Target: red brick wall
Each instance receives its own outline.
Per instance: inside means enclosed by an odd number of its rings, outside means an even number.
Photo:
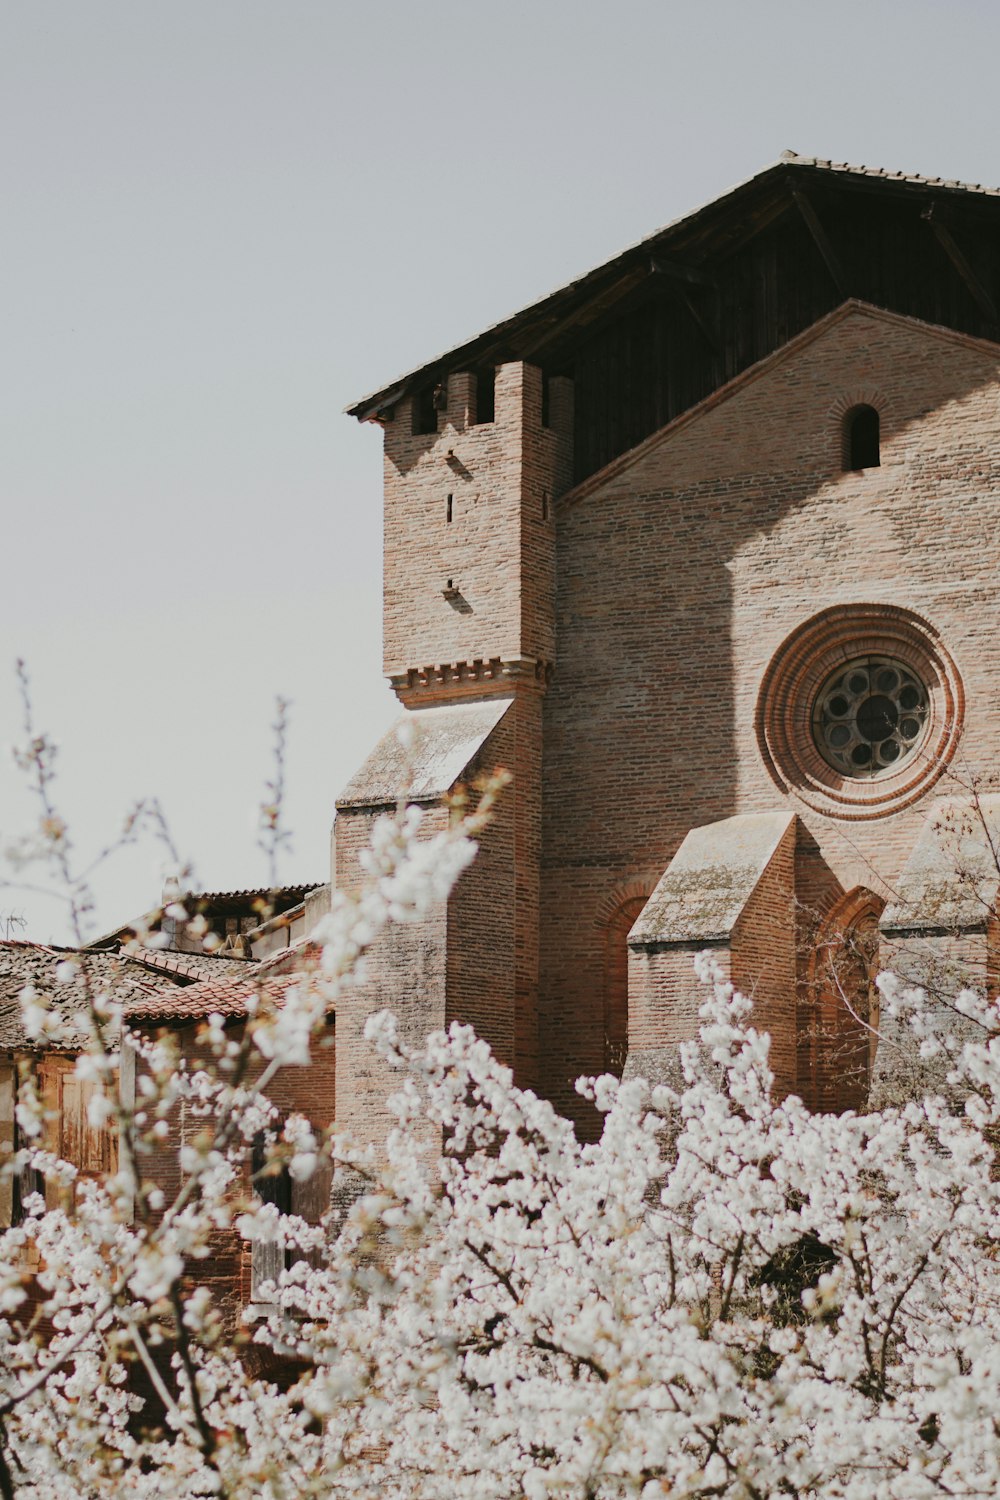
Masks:
[[[704,997],[693,980],[694,957],[706,944],[655,949],[631,950],[629,954],[629,1054],[631,1063],[634,1053],[643,1054],[661,1053],[696,1035],[698,1026],[698,1013]],[[731,954],[728,945],[712,945],[712,951],[724,980],[731,978]]]
[[[278,1070],[267,1087],[267,1096],[283,1115],[302,1112],[318,1129],[324,1129],[336,1119],[336,1057],[335,1032],[331,1025],[323,1036],[314,1040],[309,1068],[285,1067]],[[168,1140],[143,1157],[141,1164],[144,1176],[162,1187],[168,1200],[179,1190],[181,1179],[178,1155],[179,1147],[205,1129],[205,1119],[188,1115],[182,1120],[179,1105],[167,1116],[170,1132]],[[188,1025],[176,1031],[181,1056],[190,1071],[214,1066],[212,1050],[199,1038],[197,1025]],[[255,1052],[246,1079],[251,1084],[263,1070],[263,1059]],[[238,1040],[243,1028],[235,1025],[227,1034]],[[137,1107],[141,1107],[141,1095],[137,1094]]]
[[[964,677],[967,693],[962,772],[989,773],[1000,737],[1000,697],[994,686],[995,641],[1000,623],[994,556],[1000,521],[1000,438],[997,352],[957,336],[938,335],[906,321],[857,309],[830,321],[638,450],[633,463],[619,463],[563,498],[557,522],[557,669],[544,702],[543,976],[540,1021],[547,1089],[581,1117],[569,1086],[572,1075],[601,1066],[596,932],[610,892],[632,878],[658,878],[690,827],[739,813],[763,811],[785,802],[759,756],[754,719],[760,681],[773,655],[795,628],[830,603],[886,602],[916,611],[937,627]],[[928,813],[927,798],[890,817],[847,823],[802,808],[804,903],[822,906],[858,884],[887,897]],[[856,474],[841,471],[842,410],[867,399],[882,413],[882,466]],[[647,1024],[665,1038],[697,1010],[694,979],[673,975]]]
[[[302,1112],[319,1131],[328,1127],[336,1119],[335,1092],[336,1060],[335,1032],[332,1026],[313,1042],[310,1067],[286,1067],[279,1070],[268,1084],[267,1096],[284,1116]],[[213,1303],[221,1309],[231,1329],[237,1326],[242,1309],[250,1299],[250,1249],[235,1229],[215,1232],[209,1257],[191,1264],[189,1271],[192,1283],[206,1285],[213,1291]],[[207,1127],[204,1117],[183,1116],[179,1105],[168,1114],[169,1136],[139,1159],[144,1181],[161,1186],[168,1206],[183,1185],[179,1155],[181,1147]],[[210,1048],[199,1039],[196,1025],[177,1029],[180,1056],[193,1071],[214,1061]],[[257,1053],[248,1073],[248,1082],[258,1078],[265,1064]],[[325,1211],[321,1195],[313,1194],[318,1210]],[[237,1025],[229,1033],[238,1040],[243,1029]],[[249,1152],[244,1186],[249,1193]],[[320,1213],[309,1213],[306,1217],[317,1221]],[[293,1201],[293,1209],[300,1213],[303,1207]]]
[[[542,429],[540,376],[529,366],[507,365],[498,370],[495,423],[474,424],[474,378],[452,375],[436,434],[414,435],[407,400],[386,427],[385,666],[404,702],[414,705],[496,690],[517,693],[516,707],[498,740],[516,778],[487,855],[425,931],[397,932],[371,957],[368,986],[344,1003],[339,1027],[339,1096],[359,1121],[377,1122],[387,1080],[361,1051],[360,1030],[368,1008],[391,1003],[414,1033],[456,1015],[471,1019],[588,1132],[594,1122],[571,1088],[574,1077],[603,1069],[607,914],[617,891],[652,888],[691,826],[783,804],[759,751],[754,717],[762,678],[777,649],[805,621],[829,604],[887,603],[915,611],[936,626],[965,680],[967,705],[961,767],[967,776],[990,771],[1000,726],[992,663],[1000,615],[993,574],[1000,510],[997,353],[988,346],[855,306],[835,315],[557,503],[568,481],[572,391],[565,382],[551,388],[552,429]],[[859,885],[886,899],[927,815],[926,798],[889,817],[847,822],[800,807],[800,842],[747,908],[737,940],[746,968],[733,976],[754,987],[775,1028],[774,1056],[784,1088],[795,1086],[804,1027],[805,987],[811,937],[838,896]],[[659,1045],[691,1031],[700,1001],[687,956],[677,951],[653,975],[634,962],[636,1047]],[[882,467],[851,474],[842,470],[842,413],[858,401],[881,411]],[[367,821],[356,813],[338,820],[338,868],[345,879]]]
[[[365,1021],[375,1010],[390,1009],[400,1019],[402,1035],[412,1044],[454,1020],[472,1024],[523,1083],[533,1083],[537,1072],[536,1041],[541,804],[540,751],[541,689],[533,683],[516,689],[514,702],[466,772],[468,781],[501,768],[511,771],[512,783],[500,800],[496,817],[483,835],[476,860],[458,882],[450,898],[421,923],[394,926],[375,942],[366,956],[364,982],[345,991],[338,1006],[338,1075],[339,1123],[360,1139],[378,1142],[389,1121],[384,1098],[399,1085],[399,1074],[382,1064],[364,1038]],[[338,814],[336,830],[336,879],[340,889],[356,889],[361,879],[358,853],[367,845],[375,812],[344,809]],[[421,836],[430,836],[444,826],[448,815],[443,806],[427,808]]]
[[[402,400],[385,431],[384,661],[386,675],[395,678],[421,668],[526,657],[550,662],[554,654],[553,583],[555,529],[554,496],[568,483],[571,445],[571,396],[566,382],[557,382],[550,398],[550,427],[542,428],[542,374],[532,366],[513,363],[497,368],[494,422],[475,424],[475,378],[463,373],[449,380],[447,409],[439,414],[436,434],[413,434],[413,402]],[[442,594],[450,578],[460,597],[450,600]]]
[[[629,961],[628,934],[643,908],[647,897],[642,895],[624,898],[608,915],[605,932],[604,993],[603,1000],[604,1046],[604,1069],[618,1076],[622,1075],[628,1048],[628,977]]]
[[[572,445],[572,387],[565,379],[549,383],[549,425],[542,426],[542,377],[538,368],[517,363],[497,367],[494,421],[476,423],[476,377],[465,372],[451,376],[435,434],[413,433],[413,402],[402,401],[385,430],[384,667],[406,706],[417,707],[501,691],[516,700],[469,774],[503,766],[514,778],[475,865],[461,880],[448,906],[418,929],[393,929],[369,954],[367,983],[345,996],[339,1010],[339,1089],[343,1122],[375,1140],[386,1124],[383,1095],[395,1080],[376,1062],[363,1040],[364,1020],[373,1009],[394,1009],[411,1039],[454,1019],[472,1022],[524,1083],[538,1082],[537,1042],[541,832],[541,703],[554,655],[555,500],[570,481]],[[355,881],[357,851],[368,838],[370,816],[344,811],[337,817],[336,883],[349,889]],[[431,812],[426,828],[439,827],[443,812]],[[456,593],[445,597],[449,578]]]
[[[366,954],[364,981],[343,991],[337,1007],[337,1074],[338,1124],[361,1142],[379,1142],[391,1120],[385,1099],[400,1086],[400,1074],[381,1061],[363,1035],[368,1016],[385,1008],[397,1015],[403,1039],[417,1045],[429,1031],[443,1027],[446,1017],[447,907],[442,901],[423,922],[395,925],[374,942]],[[358,890],[363,878],[357,855],[369,842],[372,823],[380,813],[351,810],[337,813],[335,844],[335,881],[338,889]],[[447,824],[447,810],[442,806],[427,809],[422,831],[428,838]]]
[[[517,927],[516,885],[519,799],[513,789],[501,799],[495,819],[481,840],[477,860],[459,881],[448,904],[445,1019],[471,1024],[488,1041],[499,1059],[510,1066],[516,1061]],[[515,767],[521,702],[515,701],[487,742],[472,771]]]
[[[770,1063],[777,1092],[783,1096],[797,1089],[797,930],[795,906],[795,863],[796,825],[791,824],[734,926],[731,939],[731,978],[741,992],[753,999],[753,1025],[771,1035]]]

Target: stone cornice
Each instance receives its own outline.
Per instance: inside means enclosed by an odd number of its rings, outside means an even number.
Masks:
[[[544,692],[553,674],[554,666],[552,662],[525,656],[510,658],[498,657],[412,668],[403,673],[388,676],[389,683],[399,699],[408,707],[464,697],[474,698],[495,692],[509,693],[512,687]]]

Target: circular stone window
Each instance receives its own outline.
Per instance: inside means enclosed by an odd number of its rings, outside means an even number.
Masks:
[[[897,768],[920,747],[928,717],[928,692],[921,679],[900,661],[885,657],[872,656],[858,658],[833,673],[821,687],[813,708],[813,735],[822,756],[833,769],[851,777],[874,777]]]
[[[757,729],[761,752],[775,781],[785,790],[794,791],[814,809],[847,818],[880,816],[912,802],[939,778],[954,753],[961,727],[965,696],[958,670],[933,628],[916,615],[889,605],[836,606],[805,623],[784,642],[764,674],[758,706]]]

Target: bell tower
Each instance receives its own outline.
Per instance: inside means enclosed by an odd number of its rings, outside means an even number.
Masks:
[[[513,777],[473,867],[463,876],[441,914],[413,933],[390,930],[369,957],[369,982],[344,997],[338,1013],[338,1120],[368,1135],[379,1092],[393,1087],[358,1040],[368,1013],[385,1005],[396,1011],[415,1038],[454,1019],[471,1022],[526,1086],[538,1082],[538,982],[542,796],[542,704],[555,664],[555,500],[570,482],[572,449],[572,383],[520,361],[444,375],[378,413],[385,438],[384,670],[413,729],[406,774],[432,832],[446,815],[439,799],[456,783],[503,766]],[[388,785],[387,767],[401,763],[387,736],[338,800],[334,883],[349,889],[358,879],[356,855],[373,816],[394,804],[401,785]]]

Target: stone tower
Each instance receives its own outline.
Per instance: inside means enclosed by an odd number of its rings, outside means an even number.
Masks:
[[[570,480],[573,387],[565,378],[544,383],[539,368],[517,360],[474,371],[458,371],[393,406],[383,417],[385,458],[384,669],[402,705],[410,732],[401,746],[397,726],[375,750],[338,800],[334,880],[347,889],[358,879],[357,850],[367,842],[372,818],[394,806],[405,784],[409,799],[426,807],[425,829],[432,833],[447,817],[440,798],[459,782],[503,766],[513,777],[475,865],[432,919],[411,929],[395,929],[371,952],[367,984],[345,996],[337,1010],[338,1118],[363,1136],[381,1130],[387,1081],[360,1034],[372,1008],[393,1008],[414,1039],[457,1018],[473,1023],[524,1084],[537,1084],[539,931],[542,806],[542,705],[555,660],[555,501]]]

